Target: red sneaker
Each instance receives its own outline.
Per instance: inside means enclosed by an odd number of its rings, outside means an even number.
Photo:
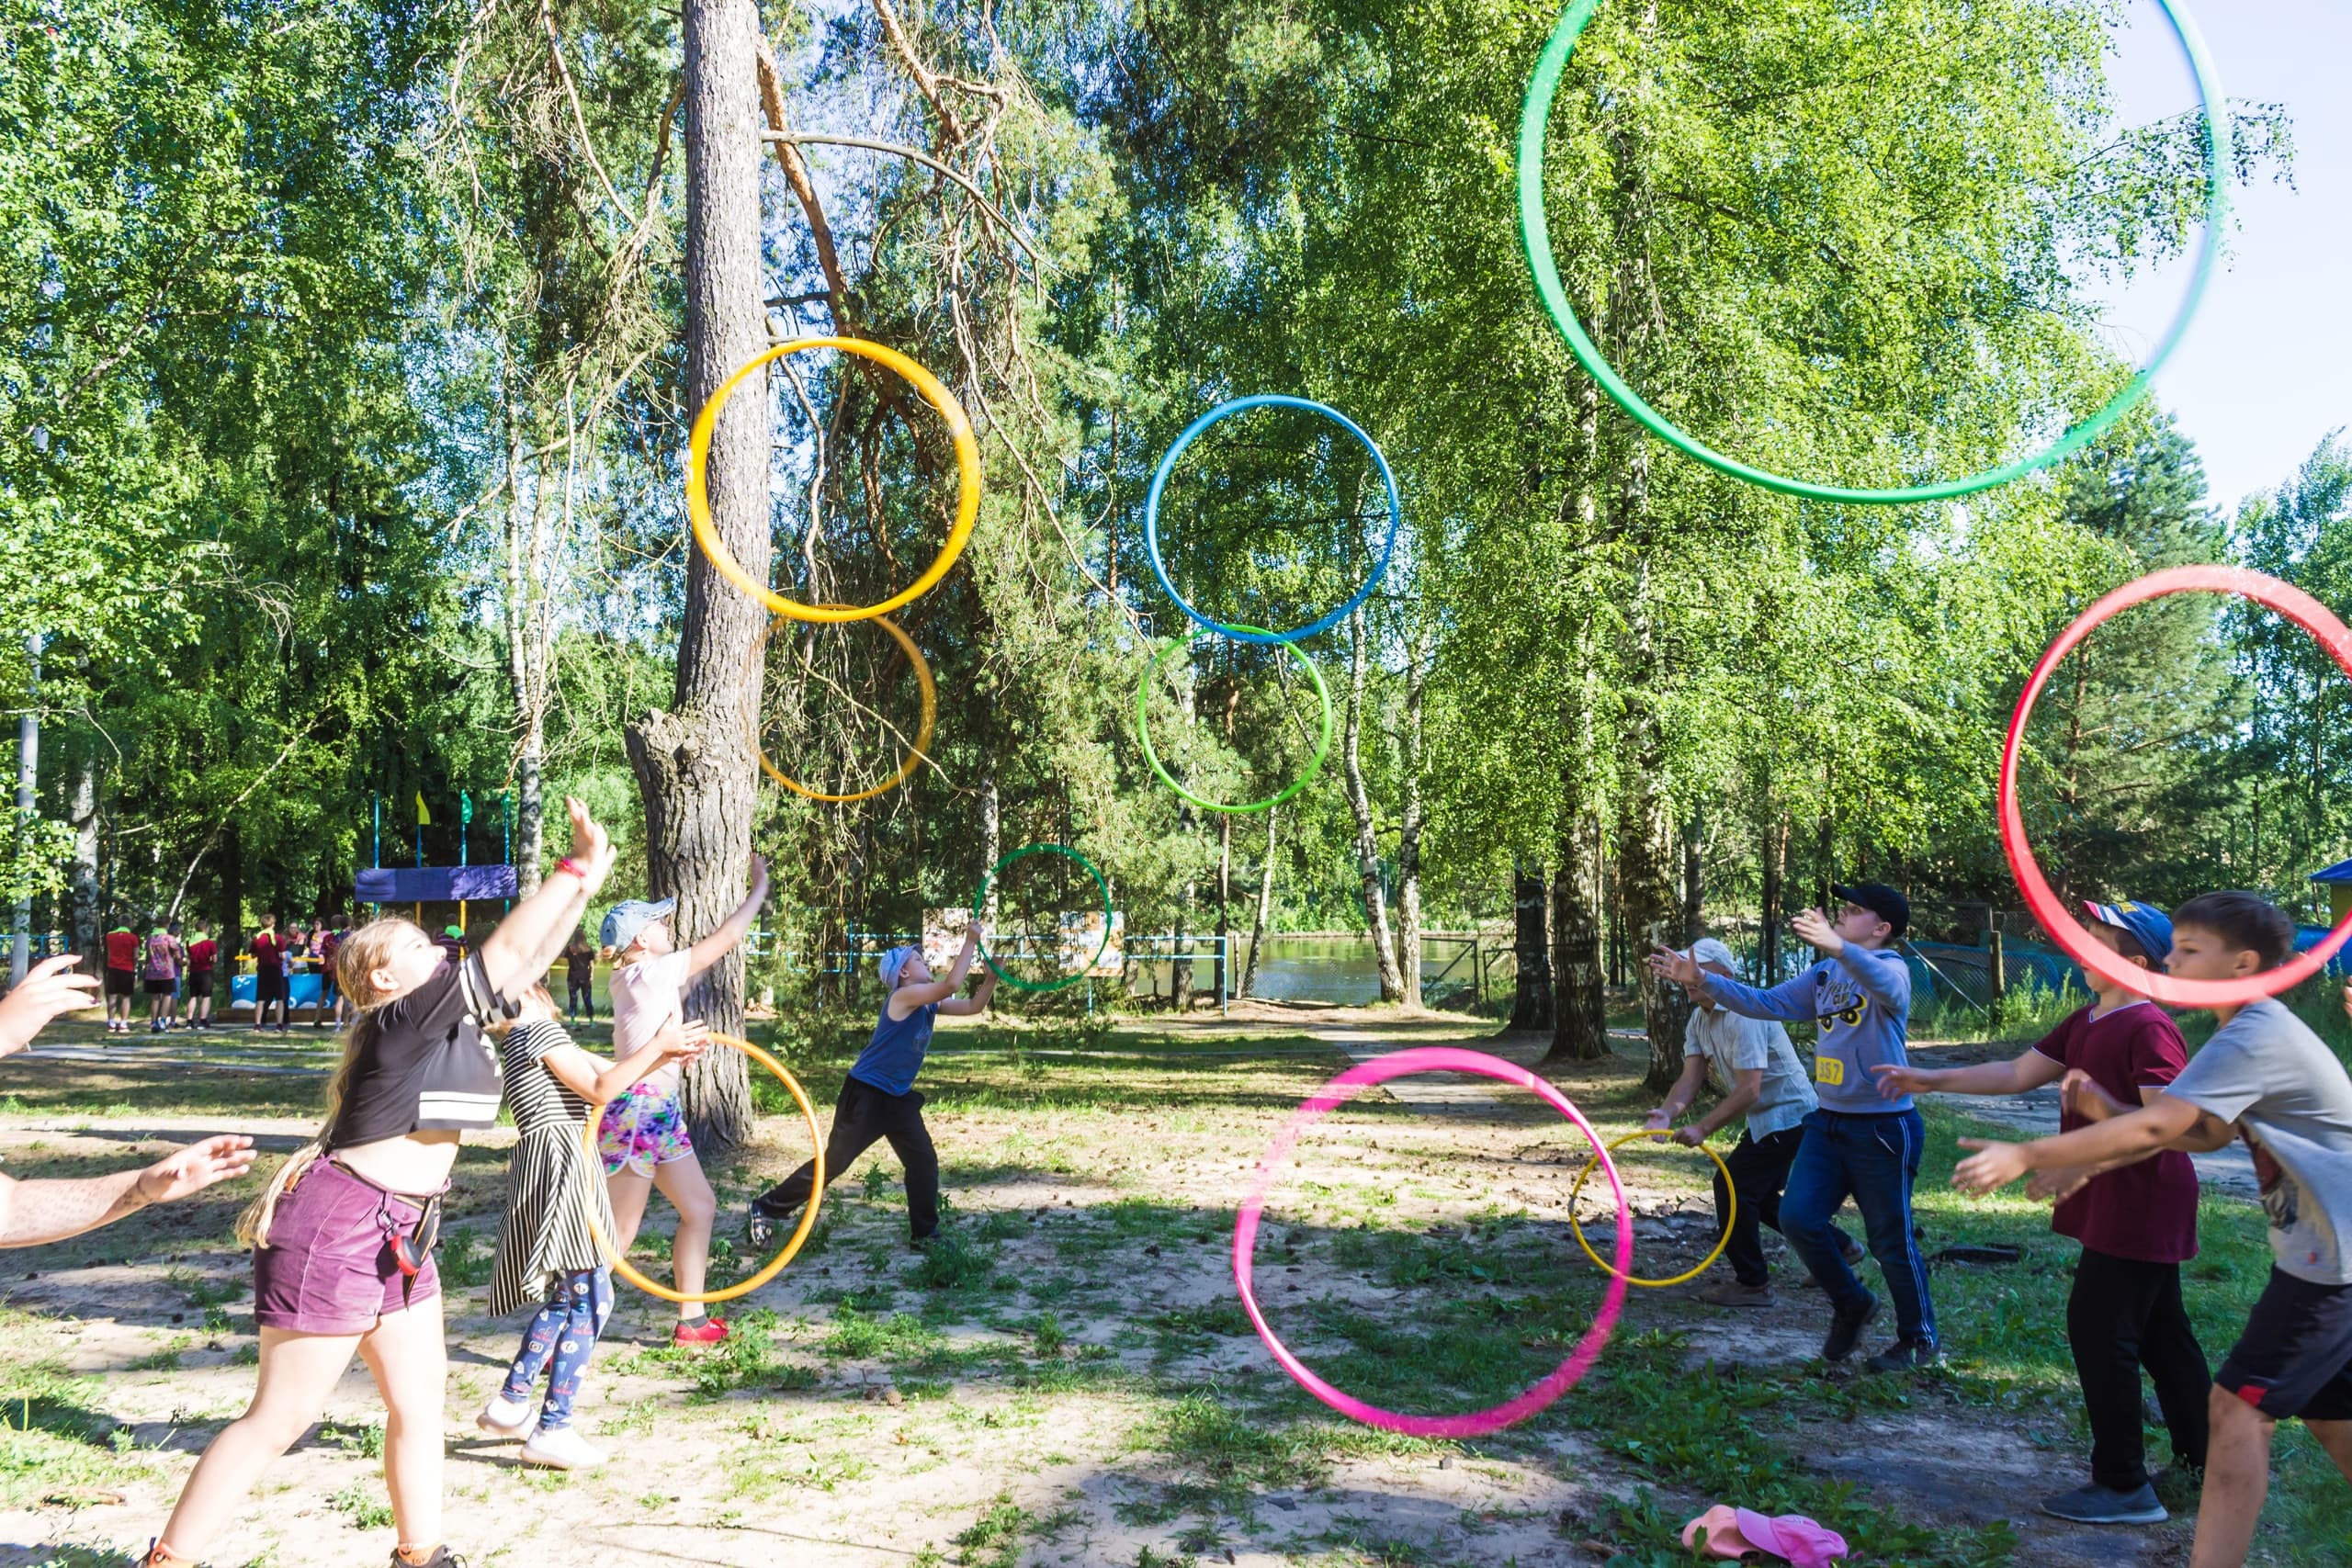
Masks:
[[[710,1345],[723,1342],[729,1338],[729,1330],[725,1320],[709,1315],[697,1326],[690,1326],[682,1321],[673,1327],[673,1345],[677,1346]]]

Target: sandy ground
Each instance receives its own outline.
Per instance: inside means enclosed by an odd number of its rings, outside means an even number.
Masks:
[[[1499,1446],[1362,1443],[1293,1463],[1169,1439],[1170,1426],[1286,1386],[1233,1306],[1230,1215],[1269,1137],[1304,1094],[1340,1065],[1412,1043],[1466,1043],[1532,1061],[1539,1043],[1501,1043],[1460,1016],[1242,1005],[1229,1020],[1162,1021],[1111,1037],[1110,1052],[1195,1047],[1180,1071],[1139,1073],[1125,1103],[1023,1102],[1011,1089],[1055,1082],[1057,1048],[982,1052],[944,1031],[931,1077],[956,1087],[932,1116],[954,1205],[949,1223],[986,1252],[984,1283],[930,1289],[906,1246],[896,1162],[879,1149],[833,1188],[824,1244],[731,1313],[772,1312],[774,1352],[739,1379],[665,1347],[670,1308],[627,1289],[582,1406],[582,1428],[613,1457],[604,1468],[564,1475],[522,1468],[515,1445],[478,1436],[472,1420],[513,1352],[521,1323],[484,1318],[481,1289],[451,1285],[447,1536],[476,1564],[949,1564],[1599,1563],[1578,1525],[1600,1497],[1630,1494],[1632,1480],[1569,1429],[1540,1424]],[[57,1253],[12,1253],[0,1272],[9,1365],[62,1368],[97,1434],[70,1474],[0,1465],[0,1566],[112,1562],[158,1529],[195,1455],[251,1393],[251,1271],[225,1237],[225,1202],[154,1213]],[[1280,1326],[1296,1303],[1321,1298],[1410,1318],[1412,1293],[1295,1257],[1302,1237],[1340,1231],[1353,1202],[1396,1201],[1416,1224],[1460,1229],[1499,1209],[1531,1221],[1572,1269],[1564,1198],[1581,1140],[1522,1094],[1496,1086],[1430,1079],[1393,1086],[1413,1115],[1331,1120],[1300,1152],[1329,1186],[1285,1180],[1260,1247],[1261,1296]],[[2062,1567],[2180,1562],[2180,1528],[2099,1532],[2057,1524],[2027,1506],[2057,1474],[2050,1457],[1957,1406],[1925,1400],[1807,1448],[1804,1462],[1952,1521],[2009,1518],[2021,1533],[2017,1562]],[[219,1565],[379,1562],[392,1540],[370,1438],[382,1409],[356,1366],[209,1559]],[[242,1129],[283,1150],[309,1133],[306,1117],[198,1111],[82,1116],[0,1106],[0,1156],[17,1175],[85,1159],[119,1164],[210,1130]],[[1691,1287],[1634,1294],[1624,1325],[1680,1331],[1693,1374],[1812,1358],[1824,1312],[1784,1259],[1776,1305],[1737,1314],[1697,1306]],[[1660,1161],[1628,1166],[1645,1267],[1699,1257],[1713,1236],[1700,1178]],[[27,1072],[107,1072],[117,1083],[230,1074],[256,1063],[251,1047],[106,1052],[88,1041]],[[777,1116],[718,1174],[724,1199],[752,1190],[804,1156],[797,1123]],[[445,1232],[494,1233],[502,1134],[469,1147]]]

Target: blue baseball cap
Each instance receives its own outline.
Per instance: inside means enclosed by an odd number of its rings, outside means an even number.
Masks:
[[[628,948],[649,925],[672,914],[677,902],[673,898],[655,901],[626,900],[615,906],[605,918],[600,930],[601,944],[616,952]]]
[[[2167,914],[2157,907],[2127,899],[2106,904],[2086,899],[2085,907],[2093,921],[2120,930],[2132,936],[2147,954],[2152,970],[2164,971],[2173,942],[2173,924]]]
[[[895,988],[909,962],[919,955],[919,949],[911,945],[900,945],[887,951],[878,961],[879,977],[887,988]]]

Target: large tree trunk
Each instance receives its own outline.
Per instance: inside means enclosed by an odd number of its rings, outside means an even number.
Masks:
[[[1252,994],[1268,931],[1271,899],[1273,886],[1277,836],[1276,821],[1279,807],[1269,808],[1266,814],[1266,840],[1248,955],[1237,994],[1244,998]]]
[[[744,894],[757,793],[753,728],[763,680],[767,613],[762,605],[718,577],[701,550],[689,548],[684,607],[676,659],[675,713],[650,712],[627,728],[628,748],[644,802],[651,892],[679,899],[674,927],[682,940],[692,941],[721,924]],[[761,25],[752,0],[684,0],[683,14],[686,173],[684,408],[698,411],[726,377],[764,349],[760,179],[762,115],[755,72]],[[766,377],[748,377],[717,422],[707,467],[709,503],[718,533],[752,580],[767,581],[771,554],[768,491],[770,418]],[[681,1097],[695,1139],[723,1150],[745,1140],[752,1121],[745,1059],[733,1051],[712,1051],[687,1073]],[[718,1032],[740,1033],[744,1011],[744,964],[740,948],[707,972],[689,1001],[689,1011]]]
[[[1402,980],[1387,922],[1385,897],[1381,883],[1375,824],[1362,767],[1360,740],[1368,656],[1362,608],[1350,615],[1350,683],[1346,705],[1343,763],[1347,795],[1354,820],[1362,894],[1377,965],[1381,1000],[1393,1003],[1403,999]]]
[[[1573,812],[1559,838],[1553,883],[1553,931],[1552,957],[1555,1011],[1554,1037],[1545,1062],[1596,1060],[1609,1055],[1601,945],[1600,823],[1597,808],[1587,807]]]
[[[1398,863],[1398,958],[1404,1004],[1412,1010],[1423,1007],[1420,878],[1423,811],[1421,775],[1424,755],[1424,700],[1432,651],[1433,629],[1425,623],[1419,632],[1408,672],[1400,789],[1400,835]]]
[[[1530,866],[1522,862],[1514,866],[1514,925],[1515,984],[1513,1009],[1507,1028],[1512,1031],[1550,1030],[1553,1026],[1555,995],[1547,925],[1547,892],[1542,866]]]
[[[1695,940],[1703,932],[1704,889],[1702,829],[1699,816],[1695,812],[1682,824],[1680,883],[1682,910],[1681,926],[1687,940]]]

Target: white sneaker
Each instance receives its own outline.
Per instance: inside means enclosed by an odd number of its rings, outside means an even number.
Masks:
[[[591,1467],[604,1463],[605,1456],[580,1436],[575,1428],[567,1427],[551,1430],[538,1429],[524,1445],[520,1455],[525,1463],[564,1470]]]
[[[527,1401],[509,1401],[502,1393],[494,1395],[477,1418],[477,1428],[499,1438],[513,1438],[522,1436],[532,1421],[531,1407]]]

